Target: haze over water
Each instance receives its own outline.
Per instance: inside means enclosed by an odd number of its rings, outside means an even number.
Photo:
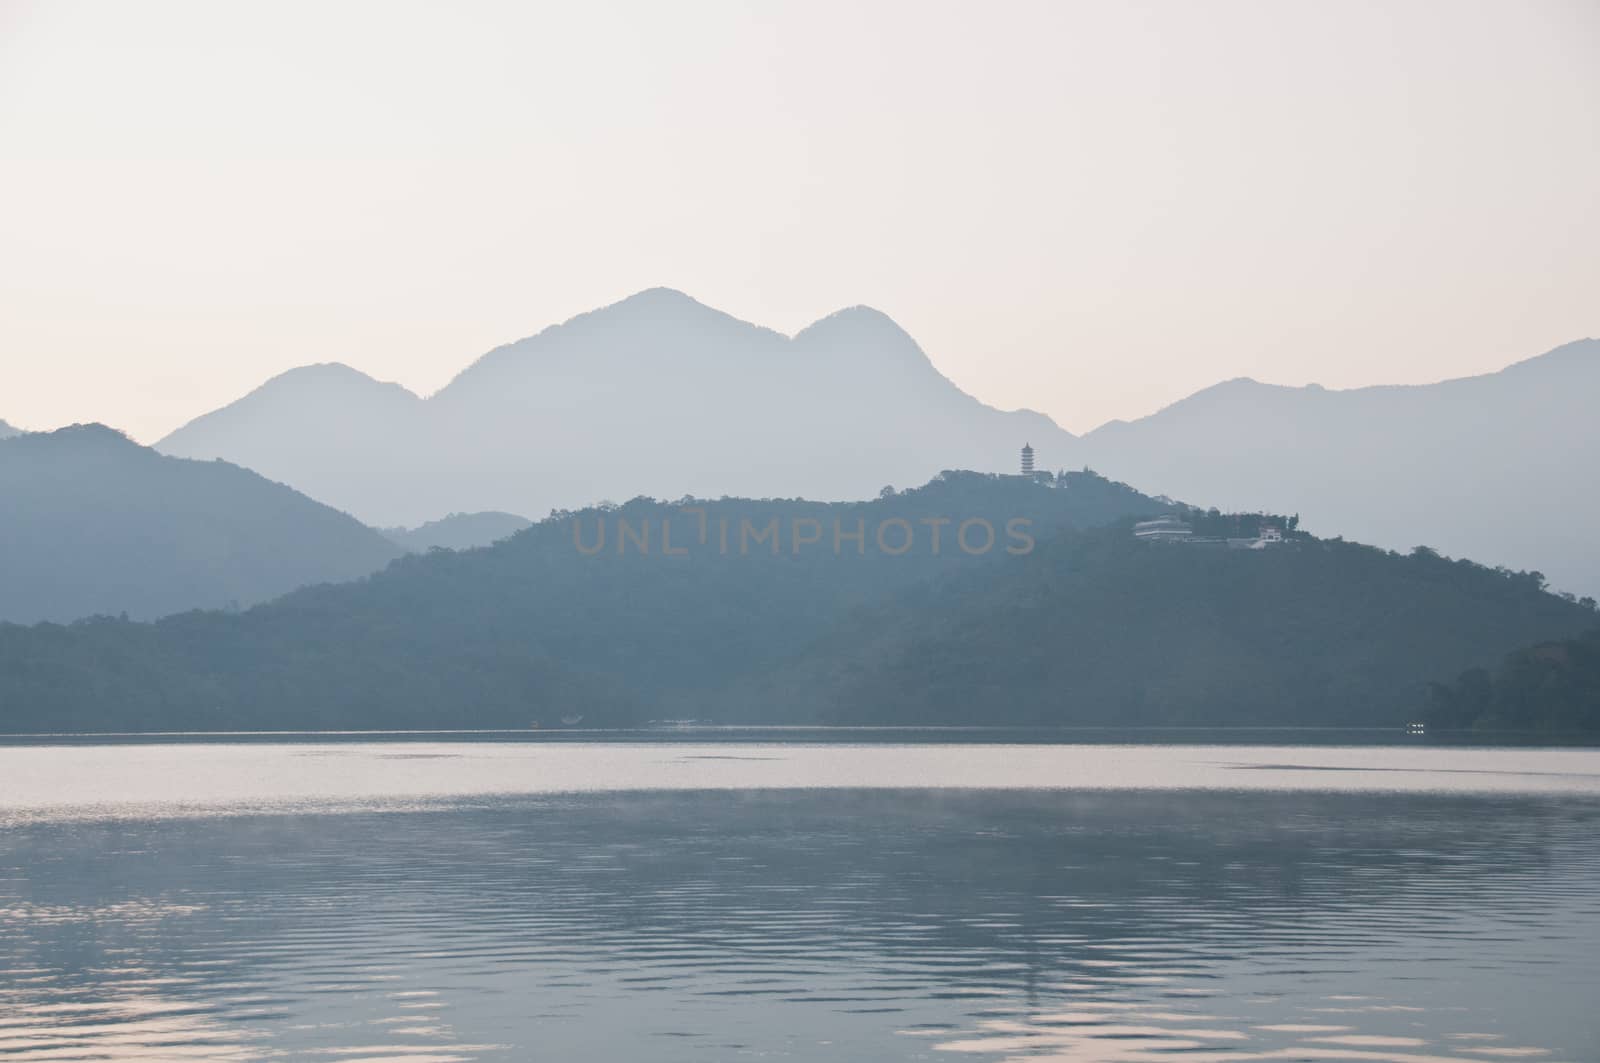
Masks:
[[[3,747],[0,759],[0,1057],[11,1059],[698,1060],[717,1059],[1460,1060],[1600,1058],[1592,1004],[1600,989],[1600,754],[1595,751],[1328,747],[642,743],[546,744],[460,741]]]

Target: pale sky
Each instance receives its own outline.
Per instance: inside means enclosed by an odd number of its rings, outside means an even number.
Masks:
[[[28,429],[103,420],[147,442],[294,365],[335,360],[428,394],[487,349],[649,286],[669,285],[745,319],[790,332],[840,307],[865,302],[895,317],[959,385],[995,406],[1038,408],[1074,431],[1147,412],[1230,376],[1337,387],[1432,380],[1490,370],[1600,329],[1600,5],[1596,0],[1156,3],[983,2],[611,3],[37,3],[0,0],[0,417]]]

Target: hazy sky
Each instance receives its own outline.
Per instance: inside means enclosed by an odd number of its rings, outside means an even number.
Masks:
[[[1422,381],[1488,370],[1600,330],[1600,2],[933,3],[928,2],[436,4],[378,3],[0,3],[0,417],[29,428],[103,419],[147,441],[298,363],[339,360],[426,394],[488,348],[646,287],[668,284],[743,318],[791,332],[842,306],[866,302],[894,316],[958,384],[994,405],[1042,409],[1073,431],[1146,412],[1225,377],[1337,386]]]

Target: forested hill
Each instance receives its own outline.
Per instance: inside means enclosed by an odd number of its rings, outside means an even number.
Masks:
[[[63,626],[0,627],[0,731],[84,730],[525,727],[532,723],[614,726],[672,717],[734,722],[1335,724],[1404,721],[1428,679],[1497,660],[1515,646],[1570,636],[1594,620],[1591,610],[1542,591],[1538,576],[1498,572],[1420,552],[1407,556],[1304,536],[1258,551],[1134,540],[1128,522],[1168,506],[1085,472],[1056,487],[1016,477],[950,473],[922,488],[849,505],[786,500],[650,501],[558,514],[488,549],[407,556],[363,581],[307,588],[242,614],[188,613],[150,624],[103,620]]]
[[[829,723],[1216,725],[1396,725],[1413,718],[1431,679],[1501,657],[1507,646],[1572,635],[1596,619],[1591,607],[1546,592],[1538,573],[1514,573],[1446,559],[1422,548],[1406,556],[1356,544],[1300,536],[1268,550],[1238,550],[1138,541],[1119,530],[1064,535],[982,577],[969,574],[911,590],[849,618],[795,662],[741,691],[747,703],[786,718],[809,713]]]
[[[816,639],[850,610],[920,581],[966,568],[991,567],[1023,543],[1006,526],[1042,538],[1061,530],[1160,512],[1161,503],[1089,473],[1068,474],[1058,486],[1012,477],[949,472],[924,487],[861,503],[822,504],[795,500],[635,501],[625,505],[559,514],[486,549],[409,556],[361,582],[306,589],[239,615],[197,611],[146,625],[106,619],[63,626],[0,627],[0,731],[113,729],[523,726],[582,714],[588,724],[615,724],[659,716],[698,715],[729,682],[771,669]]]
[[[111,429],[94,423],[0,440],[0,621],[66,621],[98,613],[151,618],[190,609],[253,605],[309,583],[352,579],[383,567],[402,550],[351,517],[233,464],[167,458]]]
[[[1576,638],[1541,643],[1509,654],[1496,669],[1475,668],[1465,671],[1452,683],[1434,684],[1423,716],[1429,726],[1487,731],[1504,730],[1531,732],[1600,732],[1600,626]]]

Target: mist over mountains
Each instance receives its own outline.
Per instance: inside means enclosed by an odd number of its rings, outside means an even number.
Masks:
[[[670,289],[653,289],[487,353],[427,400],[338,364],[311,366],[284,373],[233,404],[193,421],[156,444],[164,453],[195,458],[226,457],[351,512],[373,525],[417,524],[451,512],[496,510],[533,515],[636,495],[868,498],[887,484],[923,483],[946,468],[1012,469],[1021,443],[1030,440],[1045,454],[1064,453],[1072,437],[1039,413],[997,411],[966,394],[938,372],[912,338],[881,313],[862,307],[843,310],[790,337],[737,320]]]
[[[227,462],[199,462],[163,456],[102,425],[79,425],[48,433],[19,434],[0,443],[0,622],[67,621],[96,614],[151,618],[193,608],[243,608],[313,583],[349,580],[371,573],[402,553],[399,547],[347,515]]]
[[[1577,485],[1600,449],[1600,426],[1591,397],[1600,393],[1600,341],[1581,340],[1492,374],[1420,386],[1331,390],[1235,380],[1216,385],[1141,420],[1109,423],[1079,439],[1036,412],[995,410],[956,388],[893,320],[864,306],[843,310],[790,337],[737,320],[670,289],[652,289],[487,353],[429,399],[333,363],[283,373],[234,403],[196,419],[156,444],[166,454],[236,461],[379,526],[420,524],[448,513],[493,510],[529,514],[639,496],[870,498],[885,484],[922,483],[944,468],[1014,472],[1018,447],[1030,441],[1044,469],[1090,467],[1151,493],[1230,510],[1297,511],[1314,531],[1404,551],[1418,544],[1489,564],[1543,571],[1556,587],[1589,594],[1600,590],[1600,562],[1587,531],[1600,517],[1600,499]]]

